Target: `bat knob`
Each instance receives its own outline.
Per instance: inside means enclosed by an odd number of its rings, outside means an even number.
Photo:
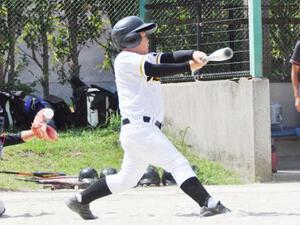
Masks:
[[[227,57],[232,57],[233,55],[233,50],[232,49],[228,47],[228,49],[227,47],[224,51],[224,55]]]

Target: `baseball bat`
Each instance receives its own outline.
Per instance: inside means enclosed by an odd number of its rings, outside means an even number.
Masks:
[[[222,48],[215,51],[209,55],[204,59],[207,61],[223,61],[231,59],[233,56],[233,50],[231,48],[227,47],[226,48]]]
[[[45,178],[46,177],[52,177],[61,176],[65,176],[67,175],[63,172],[39,172],[41,171],[33,172],[24,172],[8,171],[0,171],[0,173],[8,174],[12,174],[24,176],[32,176]]]
[[[64,179],[56,179],[55,177],[53,178],[17,178],[17,180],[25,181],[28,182],[32,182],[40,184],[43,184],[44,186],[48,186],[54,189],[73,189],[76,187],[81,189],[84,188],[88,187],[91,183],[78,180],[78,177],[68,177]]]

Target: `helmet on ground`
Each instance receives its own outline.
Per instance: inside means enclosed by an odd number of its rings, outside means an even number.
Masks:
[[[128,16],[118,21],[114,26],[111,34],[112,40],[116,48],[120,50],[126,48],[133,48],[139,45],[142,39],[139,33],[145,30],[146,34],[150,34],[156,31],[157,27],[157,23],[144,23],[144,21],[140,18],[136,16]]]
[[[108,175],[117,174],[117,170],[114,168],[106,168],[102,170],[101,169],[99,177],[102,178]]]
[[[163,171],[162,176],[161,180],[162,178],[162,183],[164,186],[169,185],[175,185],[176,183],[176,182],[174,178],[171,173],[164,170]]]
[[[0,217],[4,214],[5,210],[5,206],[3,201],[1,199],[0,202]]]
[[[197,165],[193,165],[191,166],[193,170],[196,174],[199,173],[199,167]]]
[[[160,177],[158,172],[156,168],[150,165],[150,166],[147,167],[146,171],[143,175],[139,182],[138,181],[138,186],[144,186],[144,185],[148,186],[152,185],[159,186],[160,184]]]
[[[79,174],[79,181],[83,181],[83,179],[87,179],[94,180],[98,179],[98,175],[97,171],[93,168],[89,167],[82,169]]]

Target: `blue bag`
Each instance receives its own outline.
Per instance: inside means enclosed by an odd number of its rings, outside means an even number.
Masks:
[[[41,109],[46,108],[51,108],[50,104],[48,102],[41,98],[36,96],[32,96],[26,96],[24,103],[24,110],[27,115],[32,118],[36,117],[35,116]]]

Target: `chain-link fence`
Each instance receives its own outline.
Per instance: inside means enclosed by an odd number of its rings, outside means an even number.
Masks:
[[[104,51],[105,59],[101,65],[91,65],[94,66],[104,66],[110,70],[112,67],[111,59],[115,52],[111,46],[110,35],[111,24],[115,24],[120,19],[128,15],[138,15],[139,11],[139,0],[128,0],[126,1],[116,0],[11,0],[1,0],[0,5],[0,84],[1,89],[25,89],[30,91],[30,87],[26,89],[22,83],[26,83],[35,88],[36,84],[42,87],[44,95],[50,95],[49,84],[54,73],[55,79],[66,85],[68,80],[71,76],[82,76],[89,75],[83,67],[90,67],[89,62],[85,57],[90,57],[90,61],[98,56],[93,55],[91,46],[100,46]],[[19,81],[20,73],[23,78]],[[87,51],[91,52],[90,56]]]
[[[245,76],[249,75],[250,62],[249,61],[248,0],[207,1],[201,0],[153,0],[146,5],[148,12],[148,19],[158,22],[160,28],[159,29],[152,41],[152,48],[164,51],[184,49],[197,49],[205,52],[210,53],[219,48],[228,46],[234,50],[234,57],[228,61],[216,63],[210,63],[200,71],[202,79],[220,79],[224,78]],[[300,6],[297,0],[262,0],[263,42],[263,67],[264,76],[269,78],[272,81],[290,81],[290,65],[289,60],[296,42],[299,38],[300,28]],[[166,82],[173,82],[192,81],[193,79],[188,73],[184,76],[170,77],[164,80]]]
[[[169,51],[183,49],[197,49],[210,53],[219,48],[230,47],[234,50],[234,57],[228,61],[215,63],[211,62],[199,72],[203,79],[245,76],[249,74],[248,0],[222,0],[218,1],[208,0],[125,0],[2,0],[0,6],[0,83],[1,89],[5,80],[7,86],[14,84],[21,88],[24,78],[21,82],[17,81],[19,75],[35,77],[29,84],[40,84],[45,95],[49,95],[49,83],[54,72],[60,82],[64,82],[71,76],[90,76],[84,69],[86,61],[79,59],[87,57],[82,55],[83,49],[86,53],[93,49],[88,47],[92,45],[101,46],[106,57],[101,66],[112,67],[112,59],[115,53],[111,45],[110,34],[111,24],[128,15],[139,15],[141,7],[145,9],[145,20],[158,22],[159,28],[151,40],[151,49],[157,51]],[[300,32],[300,4],[295,0],[262,0],[264,43],[264,75],[272,80],[289,81],[289,59]],[[193,81],[191,74],[186,74],[164,80],[167,82],[186,81]],[[32,64],[35,64],[36,69],[32,70]],[[143,7],[142,3],[146,3]]]
[[[300,36],[300,6],[299,1],[295,0],[262,0],[263,23],[264,43],[263,51],[264,53],[264,76],[268,77],[272,81],[290,81],[290,65],[289,60],[291,56],[296,43]]]
[[[184,49],[197,49],[207,53],[211,53],[219,48],[230,47],[234,50],[234,56],[231,60],[222,62],[210,62],[201,72],[201,79],[219,78],[231,76],[237,76],[249,74],[249,66],[248,24],[247,20],[248,16],[248,6],[241,0],[213,1],[189,0],[154,0],[146,5],[148,12],[148,19],[155,21],[160,25],[152,41],[152,47],[157,50],[166,51]],[[165,82],[186,81],[194,80],[189,73],[185,76],[181,76],[164,79]]]

